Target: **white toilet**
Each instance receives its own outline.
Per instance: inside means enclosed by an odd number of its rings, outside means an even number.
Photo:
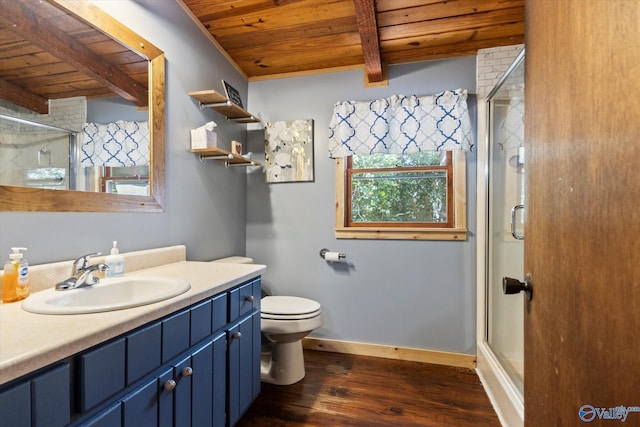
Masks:
[[[279,385],[287,385],[295,383],[304,378],[305,372],[302,344],[301,340],[312,331],[322,326],[321,306],[318,302],[304,298],[289,296],[265,296],[261,301],[261,331],[268,340],[268,349],[263,349],[261,365],[261,381]]]
[[[321,305],[316,301],[304,298],[289,296],[266,296],[261,299],[261,332],[268,342],[263,344],[261,363],[261,381],[278,385],[289,385],[304,379],[305,373],[303,351],[301,340],[315,329],[321,327],[323,323],[321,312]],[[230,257],[214,261],[216,262],[243,263],[252,263],[253,259],[242,257]]]

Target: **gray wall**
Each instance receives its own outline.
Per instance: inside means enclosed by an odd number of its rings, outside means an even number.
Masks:
[[[475,354],[475,222],[476,154],[469,152],[467,163],[467,217],[470,233],[466,242],[366,240],[336,240],[334,236],[334,164],[327,154],[328,125],[334,103],[341,100],[369,100],[394,94],[425,95],[448,89],[466,88],[473,92],[475,85],[475,56],[459,59],[395,66],[389,68],[389,87],[363,89],[363,72],[354,71],[250,83],[248,109],[265,121],[315,119],[315,182],[266,184],[262,174],[249,173],[247,190],[247,255],[268,266],[264,279],[265,287],[274,294],[304,296],[318,301],[323,305],[324,326],[313,333],[314,337]],[[321,248],[347,253],[349,265],[330,265],[318,256]],[[250,151],[263,152],[263,130],[252,124],[248,138]],[[472,121],[475,126],[475,108],[472,108]],[[470,104],[475,107],[475,97]]]
[[[232,139],[244,141],[246,134],[246,126],[229,124],[218,114],[210,110],[202,112],[186,92],[194,90],[221,89],[221,78],[229,81],[246,99],[247,83],[215,48],[175,2],[147,0],[95,1],[101,8],[165,52],[166,58],[166,197],[165,213],[156,214],[58,213],[0,212],[0,256],[7,257],[10,246],[25,246],[30,249],[25,255],[32,264],[71,259],[83,253],[99,250],[103,252],[108,251],[112,240],[118,240],[122,252],[186,243],[188,260],[205,260],[235,254],[243,254],[245,249],[245,196],[246,180],[244,170],[226,169],[218,162],[201,163],[195,155],[189,152],[191,129],[214,119],[220,126],[219,139],[227,143]]]
[[[268,266],[264,284],[274,293],[306,296],[322,302],[326,324],[313,335],[319,337],[468,353],[475,353],[475,199],[475,153],[468,155],[468,205],[469,241],[463,242],[358,241],[333,238],[334,192],[333,163],[327,158],[327,127],[334,101],[350,99],[364,100],[396,94],[427,94],[459,87],[474,89],[475,58],[469,58],[390,67],[390,87],[363,89],[361,72],[355,71],[247,84],[174,2],[149,0],[94,2],[166,53],[166,212],[158,214],[56,213],[0,212],[0,256],[7,256],[10,246],[28,246],[27,258],[34,264],[68,259],[94,250],[109,251],[111,240],[117,240],[123,252],[186,243],[188,260],[205,260],[230,255],[247,254]],[[241,91],[250,111],[266,121],[312,118],[315,122],[315,183],[266,185],[260,169],[227,168],[216,162],[201,163],[189,150],[189,130],[213,119],[219,124],[218,140],[225,144],[232,139],[246,141],[246,127],[227,123],[214,111],[202,112],[186,92],[220,87],[223,78]],[[333,268],[319,258],[318,251],[324,247],[347,253],[351,266],[347,269]],[[258,125],[249,125],[249,150],[263,153],[263,130]]]

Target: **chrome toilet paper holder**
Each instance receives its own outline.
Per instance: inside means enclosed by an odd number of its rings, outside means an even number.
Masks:
[[[330,253],[329,249],[324,248],[320,250],[320,256],[322,259],[326,259],[325,256],[329,251]],[[346,254],[342,253],[339,253],[338,256],[339,259],[346,259]]]

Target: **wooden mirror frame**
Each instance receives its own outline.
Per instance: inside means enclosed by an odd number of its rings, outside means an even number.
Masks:
[[[131,49],[149,61],[149,98],[150,178],[151,184],[149,196],[122,195],[104,193],[62,190],[52,190],[12,186],[0,186],[0,211],[38,211],[61,212],[163,212],[164,202],[165,176],[165,61],[163,52],[100,9],[89,2],[73,0],[47,0],[61,9],[94,27]]]

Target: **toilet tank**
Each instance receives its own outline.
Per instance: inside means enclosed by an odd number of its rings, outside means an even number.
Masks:
[[[210,262],[228,263],[245,264],[251,264],[255,262],[252,258],[237,256],[232,256],[228,257],[219,259],[217,259]]]

